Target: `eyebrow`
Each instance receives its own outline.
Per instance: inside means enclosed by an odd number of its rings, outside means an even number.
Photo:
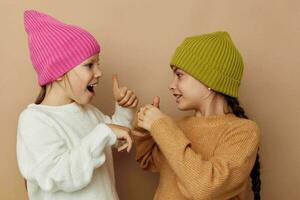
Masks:
[[[176,68],[174,71],[173,69],[174,73],[180,73],[184,74],[184,71],[180,70],[182,69]]]
[[[97,59],[92,59],[90,60],[83,64],[83,65],[87,65],[92,64],[99,61],[95,60]]]
[[[93,62],[91,61],[89,61],[85,63],[82,65],[88,66],[86,65],[93,64]]]
[[[172,66],[173,73],[174,72],[175,72],[179,69],[175,66]]]

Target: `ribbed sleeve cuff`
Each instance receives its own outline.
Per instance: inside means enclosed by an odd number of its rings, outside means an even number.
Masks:
[[[113,117],[113,118],[117,124],[125,126],[129,128],[133,128],[131,126],[131,122],[135,113],[136,109],[129,108],[125,108],[121,106],[116,102],[115,105],[115,111]]]

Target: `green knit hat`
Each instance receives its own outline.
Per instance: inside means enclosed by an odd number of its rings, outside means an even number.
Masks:
[[[229,34],[226,32],[215,32],[186,38],[180,46],[176,50],[171,60],[171,66],[175,66],[181,69],[215,91],[234,97],[238,97],[238,93],[243,71],[243,61],[241,56],[231,39]]]

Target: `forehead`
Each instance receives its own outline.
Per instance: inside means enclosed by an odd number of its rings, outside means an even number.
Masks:
[[[99,59],[99,54],[96,54],[92,56],[85,60],[85,62],[97,62]]]

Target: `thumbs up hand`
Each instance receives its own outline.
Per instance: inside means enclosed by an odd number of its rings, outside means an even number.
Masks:
[[[132,135],[141,137],[149,135],[149,132],[146,130],[142,128],[138,127],[138,114],[136,114],[133,120],[132,127],[133,125],[134,129],[131,133],[132,133]],[[153,99],[153,103],[151,104],[157,108],[159,108],[160,98],[161,97],[156,96]]]
[[[167,116],[166,114],[162,113],[160,109],[159,108],[160,101],[159,97],[154,97],[152,105],[148,104],[143,107],[142,106],[138,112],[137,126],[144,129],[148,131],[150,131],[152,124],[157,120],[166,116]]]
[[[126,87],[120,87],[119,84],[118,77],[117,75],[113,75],[112,79],[113,85],[113,95],[115,100],[120,106],[128,108],[135,108],[138,104],[138,99],[132,90],[130,90]]]
[[[159,106],[160,102],[160,97],[159,96],[155,96],[153,99],[153,101],[152,105],[158,108],[160,108],[160,104]]]

